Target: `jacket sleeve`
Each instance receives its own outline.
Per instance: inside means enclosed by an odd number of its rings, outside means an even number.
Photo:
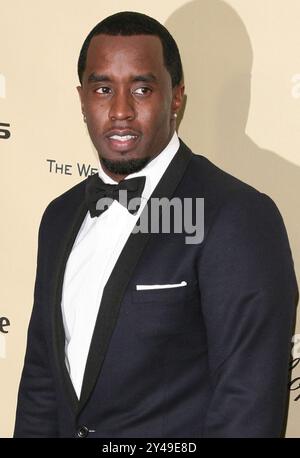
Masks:
[[[39,237],[36,278],[35,282],[34,299],[34,303],[29,325],[27,339],[27,345],[24,364],[19,388],[15,426],[14,437],[57,437],[57,431],[56,397],[52,378],[49,363],[48,349],[45,337],[44,326],[45,317],[43,312],[45,308],[43,296],[43,264],[45,261],[43,251],[46,242],[43,236],[43,229],[44,225],[42,220],[39,231]]]
[[[287,402],[288,367],[298,291],[288,239],[281,216],[274,202],[267,195],[256,192],[244,192],[227,202],[219,211],[210,227],[204,247],[199,267],[199,279],[203,312],[207,334],[212,395],[202,437],[280,437],[283,433]]]

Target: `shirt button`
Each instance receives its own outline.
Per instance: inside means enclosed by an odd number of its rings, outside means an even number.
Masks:
[[[81,426],[78,428],[77,435],[80,438],[84,438],[88,436],[89,432],[88,428],[85,426]]]

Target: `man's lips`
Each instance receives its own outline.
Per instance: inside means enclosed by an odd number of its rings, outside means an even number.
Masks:
[[[129,129],[112,129],[106,133],[105,138],[109,143],[111,148],[117,151],[126,151],[131,149],[135,147],[141,136],[139,132]]]

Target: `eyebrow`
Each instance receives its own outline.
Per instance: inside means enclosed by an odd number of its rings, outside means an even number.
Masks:
[[[154,83],[158,81],[156,76],[152,73],[145,73],[147,74],[135,75],[132,79],[132,81],[135,82],[141,81],[142,82],[152,82]],[[111,82],[111,78],[107,75],[93,73],[89,75],[88,79],[88,83],[101,82]]]
[[[111,81],[111,79],[106,75],[104,75],[92,73],[92,74],[89,75],[88,79],[88,83],[98,82],[102,82]]]
[[[134,76],[133,80],[134,82],[138,81],[147,82],[157,82],[157,77],[152,73],[146,73],[148,74],[143,74]]]

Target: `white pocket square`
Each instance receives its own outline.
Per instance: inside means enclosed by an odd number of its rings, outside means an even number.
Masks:
[[[164,284],[146,285],[136,285],[136,290],[152,290],[163,289],[183,287],[187,286],[187,282],[185,281],[180,282],[182,283],[170,284]]]

